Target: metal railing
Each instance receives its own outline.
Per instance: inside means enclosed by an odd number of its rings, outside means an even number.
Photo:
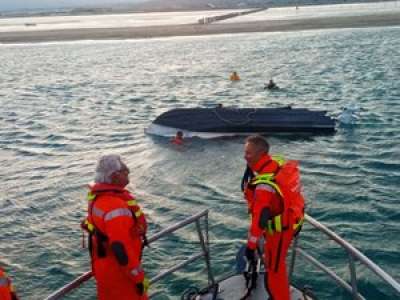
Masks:
[[[343,248],[348,256],[348,261],[350,276],[350,283],[349,283],[338,275],[330,268],[322,263],[314,257],[309,254],[303,249],[302,250],[298,244],[299,236],[294,241],[292,247],[292,255],[289,267],[289,275],[292,279],[297,254],[301,256],[317,268],[325,273],[339,285],[352,295],[352,298],[356,300],[365,300],[366,298],[359,292],[357,284],[357,275],[355,262],[358,261],[364,266],[373,272],[396,291],[400,295],[400,283],[394,279],[353,246],[328,228],[311,217],[307,215],[305,217],[305,221],[321,232],[325,234],[337,244]]]
[[[289,267],[289,275],[291,279],[294,272],[295,264],[296,259],[299,255],[314,266],[325,273],[336,282],[336,284],[351,294],[353,299],[358,300],[365,300],[366,298],[359,292],[357,284],[357,272],[355,262],[358,261],[378,276],[395,290],[400,295],[400,284],[363,254],[353,246],[322,224],[306,214],[304,221],[326,235],[345,250],[348,256],[348,260],[350,277],[350,284],[338,275],[330,268],[308,253],[298,245],[299,237],[294,240],[292,247],[292,255]],[[205,258],[206,265],[208,276],[208,286],[214,286],[215,280],[211,268],[210,263],[209,240],[208,235],[208,210],[205,210],[161,231],[148,239],[148,242],[151,243],[169,234],[190,224],[195,223],[198,234],[201,247],[201,252],[193,255],[184,261],[158,274],[149,281],[155,283],[170,274],[203,257]],[[58,300],[80,286],[92,277],[92,272],[87,272],[50,295],[44,300]],[[205,228],[202,230],[200,220],[204,217]]]
[[[208,276],[208,281],[209,285],[214,285],[215,282],[210,263],[208,229],[208,210],[205,210],[192,216],[165,229],[154,235],[148,239],[148,243],[150,244],[161,238],[190,224],[195,223],[201,247],[201,252],[193,255],[184,261],[176,265],[169,268],[169,269],[158,274],[149,281],[153,284],[179,269],[181,269],[187,265],[203,257],[205,258],[206,267]],[[92,278],[92,272],[90,271],[83,274],[69,283],[45,298],[45,300],[56,300],[60,299],[72,291],[76,289],[91,278]],[[205,227],[202,231],[201,224],[201,219],[204,218]]]

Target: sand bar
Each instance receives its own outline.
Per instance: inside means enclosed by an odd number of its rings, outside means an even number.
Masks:
[[[269,32],[278,32],[308,30],[343,28],[357,28],[391,26],[400,26],[400,13],[377,13],[369,15],[332,17],[302,19],[258,21],[243,23],[215,23],[203,25],[198,24],[136,27],[112,28],[89,28],[23,32],[0,32],[0,43],[25,43],[84,40],[109,40],[130,39],[181,36],[189,36],[232,33]]]

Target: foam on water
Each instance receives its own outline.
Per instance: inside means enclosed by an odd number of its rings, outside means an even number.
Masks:
[[[214,107],[218,102],[227,106],[258,107],[278,104],[326,110],[337,116],[346,104],[355,102],[360,108],[360,118],[352,128],[340,127],[334,136],[309,136],[269,137],[273,152],[285,154],[301,161],[308,212],[354,244],[387,271],[398,279],[400,244],[398,202],[400,175],[400,112],[399,108],[400,44],[398,27],[374,29],[314,31],[291,33],[250,34],[176,38],[149,40],[14,46],[10,45],[0,47],[0,57],[2,64],[0,98],[0,176],[2,183],[0,194],[0,248],[1,262],[6,265],[22,298],[39,299],[90,268],[87,251],[81,249],[79,224],[85,213],[85,184],[92,181],[96,160],[103,153],[121,153],[131,168],[132,186],[149,217],[151,233],[205,208],[210,208],[210,232],[214,269],[217,274],[233,270],[235,253],[241,240],[245,239],[247,224],[245,204],[240,191],[240,180],[244,166],[242,138],[201,140],[192,138],[180,152],[165,138],[146,135],[143,130],[162,112],[179,107]],[[172,253],[183,259],[195,249],[192,233],[184,231],[170,239],[157,242],[145,255],[145,267],[151,277],[169,263]],[[156,299],[176,299],[186,286],[204,282],[200,263],[169,278],[163,284],[155,285],[152,290],[163,293]],[[322,238],[306,227],[304,248],[318,247],[313,251],[342,275],[347,269],[345,255],[328,243],[320,248]],[[331,282],[312,269],[299,265],[303,271],[295,279],[314,287],[321,299],[347,299],[346,295],[332,296]],[[370,273],[361,271],[359,288],[371,299],[395,299],[394,293]],[[92,283],[68,299],[94,299]],[[282,89],[271,94],[263,89],[264,82],[272,77]],[[234,69],[243,80],[233,83],[227,79]]]

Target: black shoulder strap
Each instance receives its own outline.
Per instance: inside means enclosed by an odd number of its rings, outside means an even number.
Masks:
[[[245,183],[246,184],[250,182],[255,176],[255,174],[254,174],[249,166],[246,166],[246,168],[242,178],[241,185],[241,189],[243,193],[245,187]]]
[[[93,234],[96,238],[97,242],[97,254],[99,258],[102,258],[106,256],[106,246],[105,244],[107,243],[108,239],[107,235],[100,230],[96,225],[94,222],[93,218],[91,218],[92,222],[93,227],[94,225],[94,230]],[[93,214],[93,208],[97,199],[98,199],[98,195],[96,198],[94,198],[90,204],[89,209],[89,213],[91,217]],[[92,252],[93,250],[93,246],[91,243],[91,237],[89,237],[90,244],[89,247],[89,251]]]

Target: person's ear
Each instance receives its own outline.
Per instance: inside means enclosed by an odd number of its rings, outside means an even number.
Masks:
[[[113,172],[110,177],[111,179],[111,183],[114,184],[118,183],[119,181],[118,177],[118,173],[117,172]]]

